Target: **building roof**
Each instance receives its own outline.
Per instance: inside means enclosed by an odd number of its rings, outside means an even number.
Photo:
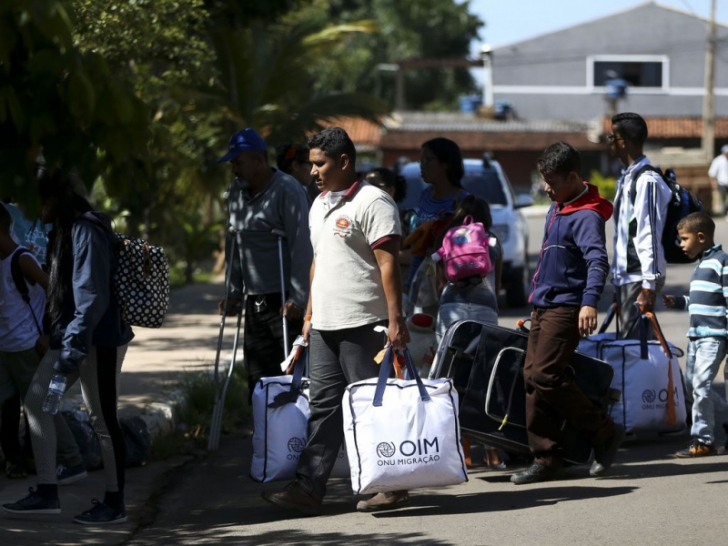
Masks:
[[[599,122],[589,122],[570,120],[513,120],[501,121],[478,117],[471,113],[447,112],[405,112],[396,114],[384,121],[386,129],[381,138],[380,148],[401,150],[419,149],[422,143],[433,138],[445,136],[457,142],[463,151],[481,152],[482,150],[501,151],[523,150],[540,151],[557,140],[566,140],[581,149],[596,149],[604,146],[588,139],[593,135],[598,136],[600,128]]]
[[[444,131],[509,132],[583,132],[589,130],[592,123],[579,120],[507,120],[503,121],[480,117],[471,113],[451,112],[400,112],[383,122],[388,132],[399,131],[428,131],[435,130]]]
[[[701,138],[702,134],[702,119],[698,117],[646,117],[645,120],[648,127],[649,139],[670,139]],[[724,139],[728,138],[728,118],[715,118],[715,138]],[[611,120],[608,118],[603,118],[603,131],[607,132],[611,131]]]
[[[469,113],[451,112],[402,112],[382,120],[382,125],[360,118],[337,118],[321,124],[327,127],[338,126],[346,130],[359,151],[372,151],[378,149],[419,149],[424,141],[443,136],[456,141],[463,151],[481,151],[485,149],[495,151],[540,151],[555,141],[564,140],[581,150],[600,150],[605,146],[597,140],[600,132],[610,132],[612,123],[609,118],[588,122],[577,120],[514,120],[500,121],[482,118]],[[702,120],[698,117],[646,117],[650,139],[693,139],[702,137]],[[715,119],[715,138],[728,139],[728,117]]]
[[[428,131],[399,131],[389,132],[382,136],[381,148],[392,150],[406,150],[419,149],[424,142],[433,138],[444,136],[456,142],[464,152],[501,151],[540,151],[557,141],[564,140],[583,151],[602,149],[605,145],[588,140],[586,132],[539,132],[535,133],[517,132],[449,131],[432,130]]]
[[[552,31],[530,37],[516,42],[495,45],[493,50],[511,48],[520,44],[555,34],[559,34],[572,29],[597,22],[601,22],[607,19],[635,11],[647,8],[657,8],[662,10],[671,11],[703,22],[708,23],[708,19],[696,14],[670,6],[664,5],[653,0],[649,0],[644,2],[603,16],[590,19]],[[728,26],[716,20],[716,27],[728,28]]]
[[[381,137],[382,127],[378,124],[362,118],[346,117],[336,118],[327,121],[321,121],[322,127],[340,127],[344,129],[354,143],[357,149],[361,151],[367,151],[373,149],[378,148]]]

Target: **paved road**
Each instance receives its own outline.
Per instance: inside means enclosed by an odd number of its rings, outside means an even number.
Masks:
[[[555,483],[516,487],[508,482],[511,469],[503,472],[471,471],[469,483],[453,487],[415,492],[411,508],[383,514],[357,514],[353,509],[356,502],[344,480],[333,482],[321,518],[295,519],[264,504],[258,495],[267,487],[252,482],[247,475],[251,458],[249,438],[223,438],[221,450],[203,464],[188,465],[170,480],[171,485],[157,501],[157,517],[151,525],[141,528],[129,545],[175,544],[219,544],[242,545],[286,544],[309,545],[368,545],[372,544],[465,545],[643,545],[725,544],[727,534],[726,495],[728,480],[728,458],[723,455],[694,461],[678,461],[670,455],[685,444],[686,439],[643,435],[627,443],[619,455],[619,464],[607,478],[590,479],[585,468],[571,468],[567,479]],[[667,339],[684,348],[687,314],[658,311]],[[680,293],[686,289],[692,266],[671,266],[666,292]],[[544,218],[530,217],[530,252],[535,260]],[[502,310],[501,324],[506,325],[528,313],[527,308]],[[728,224],[719,221],[717,240],[728,242]],[[612,297],[608,289],[600,308],[602,315]]]

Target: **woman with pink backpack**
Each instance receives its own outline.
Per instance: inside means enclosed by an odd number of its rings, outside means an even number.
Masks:
[[[485,200],[469,195],[462,199],[447,227],[443,231],[436,246],[438,250],[432,255],[432,259],[438,262],[438,279],[441,291],[436,324],[436,338],[439,345],[448,327],[458,321],[465,319],[497,324],[498,320],[497,296],[499,292],[502,267],[502,249],[495,235],[490,232],[492,221],[489,205]],[[496,449],[485,446],[486,465],[490,469],[505,469]]]
[[[436,330],[438,346],[448,327],[456,321],[465,319],[474,320],[497,324],[498,314],[497,296],[499,291],[502,266],[502,249],[496,237],[489,231],[492,223],[489,205],[485,200],[469,195],[462,200],[450,222],[440,237],[437,252],[431,257],[442,264],[438,266],[438,276],[441,292]]]

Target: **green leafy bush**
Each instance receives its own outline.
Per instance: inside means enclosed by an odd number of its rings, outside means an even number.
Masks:
[[[599,189],[600,195],[611,202],[613,202],[616,194],[616,179],[602,176],[598,171],[594,170],[591,173],[589,182],[594,185]]]

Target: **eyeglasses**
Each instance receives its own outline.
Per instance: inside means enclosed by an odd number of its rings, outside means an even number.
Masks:
[[[606,137],[607,143],[611,144],[617,141],[624,141],[624,138],[613,134],[608,134]]]

